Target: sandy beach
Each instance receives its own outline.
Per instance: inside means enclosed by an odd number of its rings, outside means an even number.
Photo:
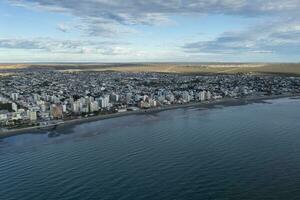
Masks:
[[[285,95],[263,96],[255,96],[237,99],[233,98],[226,98],[218,100],[206,102],[195,102],[184,104],[179,104],[167,105],[162,107],[158,107],[145,110],[140,110],[123,112],[104,115],[100,115],[83,118],[81,118],[70,120],[66,120],[61,123],[56,125],[40,126],[29,127],[17,129],[13,129],[1,132],[0,133],[0,138],[4,138],[22,134],[34,132],[59,128],[59,129],[77,125],[90,122],[120,117],[131,115],[145,114],[159,112],[174,109],[194,107],[205,108],[207,109],[212,108],[217,105],[226,106],[245,105],[243,104],[256,103],[262,102],[265,100],[285,98],[294,97],[298,97],[300,94],[296,94],[292,95]]]

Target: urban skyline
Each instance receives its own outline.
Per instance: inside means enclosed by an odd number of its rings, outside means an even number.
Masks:
[[[169,74],[152,72],[148,73],[104,72],[91,71],[71,72],[55,70],[41,69],[29,70],[31,69],[22,69],[14,72],[13,74],[2,77],[0,83],[0,121],[1,131],[5,131],[30,127],[35,127],[39,128],[55,126],[67,122],[80,120],[94,116],[94,117],[119,116],[128,113],[142,113],[148,110],[153,111],[172,108],[177,108],[183,105],[190,106],[194,104],[201,105],[231,101],[235,99],[257,99],[275,97],[299,95],[300,78],[298,77],[250,74],[229,74],[199,75],[192,74],[188,75],[171,73]]]

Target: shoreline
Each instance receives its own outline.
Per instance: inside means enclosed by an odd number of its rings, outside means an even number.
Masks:
[[[188,108],[197,107],[210,109],[217,105],[225,106],[244,105],[261,101],[268,100],[286,98],[299,97],[300,94],[288,94],[284,95],[262,96],[253,96],[242,98],[224,98],[219,100],[204,102],[195,102],[184,104],[178,104],[168,105],[161,107],[152,108],[145,110],[130,111],[118,113],[109,114],[105,115],[99,115],[90,117],[68,120],[62,122],[64,123],[54,125],[29,127],[17,129],[13,129],[2,132],[0,132],[0,139],[18,135],[25,134],[30,132],[47,131],[51,131],[51,129],[65,128],[71,126],[79,125],[81,124],[108,119],[122,117],[132,115],[144,114],[155,113],[170,110],[184,108]]]

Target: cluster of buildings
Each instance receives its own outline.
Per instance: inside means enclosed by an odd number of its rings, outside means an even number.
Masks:
[[[0,122],[1,126],[12,127],[34,125],[45,123],[55,120],[69,119],[78,118],[78,116],[86,116],[119,112],[135,109],[144,109],[173,104],[183,104],[191,102],[206,101],[211,101],[224,98],[239,98],[247,96],[254,96],[288,94],[300,93],[300,78],[296,77],[277,76],[245,75],[219,75],[201,76],[172,74],[150,73],[93,72],[64,72],[49,70],[28,71],[24,70],[9,76],[2,77],[0,80]]]

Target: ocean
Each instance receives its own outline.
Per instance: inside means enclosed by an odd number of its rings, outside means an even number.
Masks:
[[[157,113],[133,115],[82,124],[57,130],[59,137],[48,137],[49,132],[31,133],[0,139],[0,200],[7,200],[145,200],[198,200],[202,199],[221,200],[274,199],[287,200],[300,199],[300,100],[286,98],[251,104],[224,107],[220,106],[212,109],[195,108],[189,108],[170,110]]]

